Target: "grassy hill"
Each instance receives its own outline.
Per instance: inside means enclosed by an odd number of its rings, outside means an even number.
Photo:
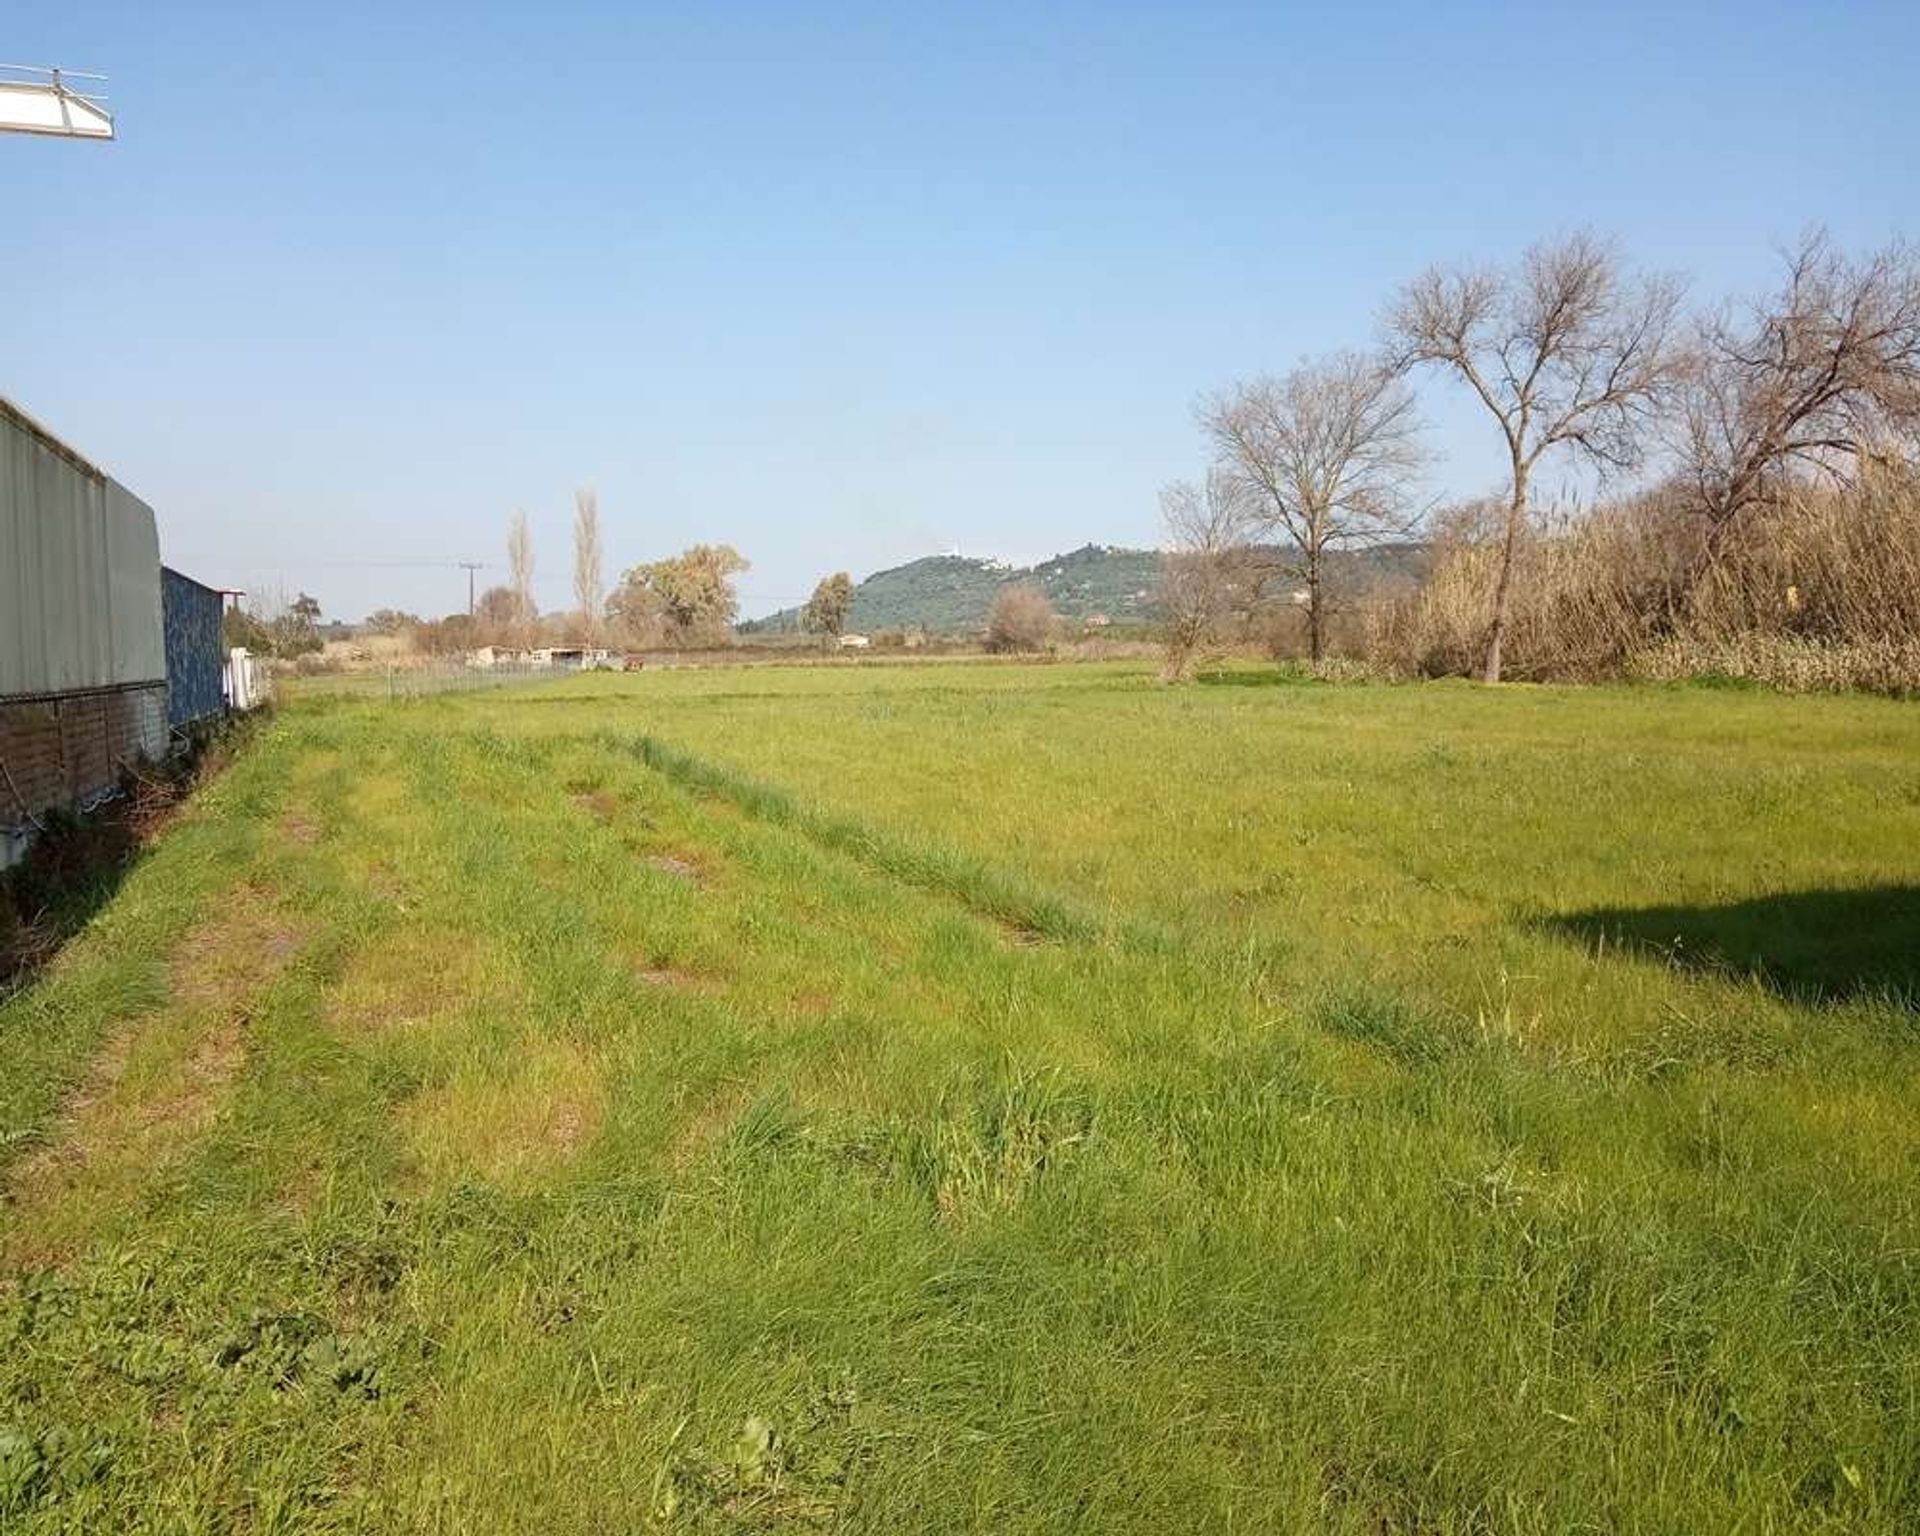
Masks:
[[[1029,582],[1041,585],[1062,617],[1080,619],[1101,612],[1118,622],[1149,618],[1158,557],[1154,551],[1088,545],[1027,568],[1004,561],[953,555],[931,556],[870,575],[857,585],[848,627],[855,631],[917,628],[938,634],[982,628],[996,593],[1008,585]],[[744,633],[777,633],[800,629],[800,608],[789,608],[739,626]]]
[[[927,557],[871,575],[857,585],[848,627],[855,632],[915,628],[938,634],[982,628],[996,593],[1010,584],[1039,584],[1063,619],[1078,620],[1103,613],[1116,624],[1154,622],[1159,616],[1153,600],[1159,561],[1158,551],[1089,544],[1025,568],[997,560],[948,555]],[[1341,557],[1336,567],[1347,580],[1362,586],[1414,579],[1425,564],[1422,547],[1398,545]],[[739,625],[742,633],[782,633],[800,629],[800,608],[789,608]]]

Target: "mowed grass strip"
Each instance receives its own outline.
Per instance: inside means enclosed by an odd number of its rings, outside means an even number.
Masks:
[[[240,767],[256,787],[203,808],[229,902],[295,917],[299,943],[248,1009],[245,1057],[167,1155],[119,1188],[105,1218],[76,1190],[71,1240],[13,1266],[0,1307],[0,1506],[10,1529],[1225,1530],[1903,1529],[1916,1515],[1913,1063],[1906,1012],[1885,989],[1821,999],[1538,930],[1540,872],[1500,833],[1471,882],[1495,890],[1494,860],[1513,858],[1506,896],[1394,962],[1385,917],[1322,918],[1366,851],[1359,811],[1335,851],[1242,819],[1260,846],[1218,864],[1235,892],[1250,868],[1278,868],[1315,902],[1207,895],[1208,858],[1274,761],[1344,752],[1337,717],[1376,740],[1399,695],[1402,734],[1476,726],[1490,696],[1451,690],[1329,690],[1304,741],[1284,690],[1164,693],[1114,671],[949,668],[861,693],[845,674],[587,680],[538,694],[290,711]],[[82,938],[54,973],[0,1011],[0,1036],[69,1021],[60,1081],[20,1098],[34,1157],[61,1144],[90,1053],[200,1009],[169,970],[199,922],[148,906]],[[1897,875],[1902,773],[1878,716],[1801,766],[1832,817],[1862,879]],[[1191,793],[1187,843],[1099,843],[1128,813],[1110,797],[1152,759]],[[951,763],[946,815],[901,821],[926,795],[922,738],[971,711],[981,744]],[[91,980],[123,941],[144,958],[130,1003],[83,1028]],[[1070,751],[988,761],[1013,739],[1100,741],[1125,726],[1128,768]],[[1395,786],[1381,779],[1372,891],[1396,890]],[[1800,874],[1754,830],[1723,861],[1730,878]],[[1492,790],[1546,823],[1537,759],[1520,756]],[[200,850],[184,835],[163,841],[136,878],[189,880]],[[1009,943],[1008,922],[1040,904],[1090,920]],[[789,768],[819,752],[858,764],[830,784]],[[1566,971],[1500,976],[1506,958],[1564,953]],[[1194,765],[1195,712],[1215,743],[1205,774]],[[1615,867],[1612,899],[1656,901]],[[1778,834],[1804,861],[1809,827]]]

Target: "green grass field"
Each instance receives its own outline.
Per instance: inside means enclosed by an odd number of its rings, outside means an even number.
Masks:
[[[49,971],[0,1006],[0,1531],[1903,1532],[1920,1527],[1920,718],[1913,704],[1730,691],[1285,685],[1255,671],[1168,691],[1138,667],[974,665],[664,671],[398,703],[336,698],[292,703],[191,806]]]

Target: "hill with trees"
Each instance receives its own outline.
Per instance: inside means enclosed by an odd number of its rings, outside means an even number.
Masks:
[[[856,585],[845,628],[857,632],[918,629],[935,635],[983,631],[995,597],[1011,586],[1038,586],[1061,619],[1077,623],[1101,614],[1117,625],[1158,623],[1161,556],[1156,550],[1089,544],[1028,567],[1000,560],[949,555],[927,557],[870,575]],[[1371,589],[1385,582],[1411,581],[1423,567],[1424,553],[1419,545],[1403,544],[1359,552],[1341,562],[1340,574],[1350,583]],[[741,633],[788,633],[802,630],[805,610],[796,606],[740,624]]]

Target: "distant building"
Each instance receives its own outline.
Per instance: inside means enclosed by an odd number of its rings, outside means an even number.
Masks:
[[[488,645],[475,648],[466,654],[466,665],[479,669],[515,668],[549,670],[576,670],[606,668],[614,665],[611,652],[603,648],[575,647],[541,647],[526,649]]]
[[[866,635],[854,633],[840,635],[838,643],[841,649],[868,649],[871,645],[871,639]]]
[[[1103,629],[1110,626],[1111,621],[1108,615],[1103,612],[1096,612],[1086,616],[1083,622],[1083,627],[1090,630],[1095,629]]]
[[[537,648],[525,653],[527,663],[534,667],[562,670],[584,670],[610,666],[610,653],[606,649],[572,646]]]

